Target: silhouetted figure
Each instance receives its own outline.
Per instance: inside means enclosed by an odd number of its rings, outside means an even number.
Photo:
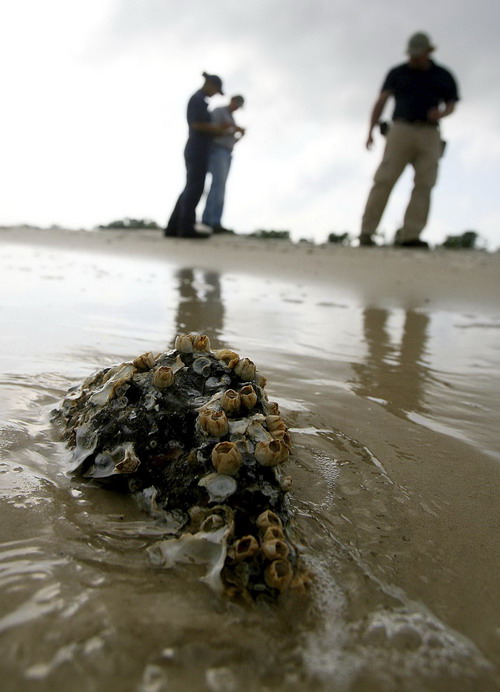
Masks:
[[[189,128],[189,134],[184,153],[186,168],[186,185],[177,202],[164,232],[165,236],[176,236],[184,238],[203,238],[210,234],[210,229],[196,229],[196,209],[203,193],[208,165],[208,160],[211,141],[214,136],[222,135],[226,130],[228,126],[211,123],[206,99],[218,93],[223,94],[220,76],[203,73],[205,81],[201,89],[196,92],[189,100],[187,108],[187,120]]]
[[[415,33],[409,40],[407,48],[409,61],[390,70],[384,81],[381,92],[373,107],[366,147],[370,149],[373,142],[373,129],[378,124],[386,103],[392,95],[395,101],[392,125],[388,128],[383,159],[374,176],[374,183],[367,201],[362,221],[360,240],[361,247],[375,245],[372,236],[376,231],[394,185],[408,164],[413,166],[415,173],[413,191],[405,214],[403,226],[396,234],[395,244],[404,247],[428,248],[428,244],[419,237],[427,222],[430,205],[431,192],[437,178],[438,163],[444,149],[439,130],[439,121],[452,113],[459,98],[455,79],[449,71],[433,62],[429,57],[434,49],[428,36],[423,33]]]
[[[211,184],[202,218],[202,223],[212,228],[214,233],[228,232],[221,223],[225,197],[225,190],[232,159],[232,153],[235,143],[239,141],[245,133],[245,129],[238,126],[234,120],[233,113],[244,105],[244,97],[235,94],[230,100],[229,105],[214,109],[211,115],[212,122],[217,125],[228,125],[225,134],[213,138],[210,151],[208,170],[212,177]]]

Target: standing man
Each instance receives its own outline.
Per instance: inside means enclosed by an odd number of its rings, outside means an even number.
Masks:
[[[186,185],[177,202],[164,232],[164,236],[175,236],[185,238],[199,238],[208,237],[207,233],[196,229],[196,208],[203,193],[208,164],[210,145],[213,137],[221,135],[226,131],[226,126],[211,123],[206,98],[218,93],[223,94],[221,78],[216,75],[203,73],[205,81],[202,87],[189,100],[187,108],[187,118],[189,129],[189,133],[184,152],[186,168]]]
[[[214,109],[212,113],[212,122],[216,125],[228,127],[223,135],[213,138],[210,153],[208,170],[213,176],[202,219],[202,223],[212,228],[214,233],[219,233],[227,231],[221,224],[225,195],[225,189],[232,159],[232,151],[235,144],[245,133],[245,129],[237,126],[233,117],[233,113],[244,105],[244,98],[240,95],[234,95],[227,106]]]
[[[403,226],[396,235],[395,244],[402,247],[427,248],[428,244],[419,237],[426,224],[429,212],[431,192],[437,178],[438,164],[443,149],[439,131],[439,121],[452,113],[459,98],[455,79],[449,71],[433,62],[429,57],[434,48],[427,34],[418,32],[410,37],[407,48],[408,61],[390,70],[384,81],[381,92],[373,107],[366,146],[369,150],[373,143],[373,129],[378,122],[389,97],[394,97],[395,103],[393,123],[388,132],[383,160],[376,172],[364,213],[359,241],[361,246],[375,246],[372,236],[376,231],[393,187],[407,164],[411,164],[415,172],[412,194],[405,214]]]

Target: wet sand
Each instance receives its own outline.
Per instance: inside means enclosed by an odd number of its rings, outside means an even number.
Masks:
[[[53,406],[71,383],[106,363],[167,346],[177,331],[198,330],[252,358],[269,380],[270,394],[278,400],[294,436],[297,464],[291,469],[298,520],[305,537],[305,549],[318,574],[317,590],[328,603],[324,622],[309,623],[288,642],[288,653],[300,643],[305,657],[290,679],[283,671],[265,689],[393,690],[495,690],[498,649],[499,554],[497,544],[500,447],[497,430],[500,355],[498,351],[500,254],[440,250],[429,252],[384,248],[346,248],[220,236],[202,242],[165,239],[157,232],[10,229],[0,231],[4,276],[12,279],[3,312],[13,329],[0,340],[3,384],[4,547],[26,538],[19,526],[16,502],[35,517],[37,504],[50,501],[39,481],[51,482],[68,518],[62,541],[70,552],[82,526],[68,493],[84,493],[85,532],[102,532],[107,500],[82,490],[55,470],[63,455],[56,441],[48,443],[40,408]],[[176,678],[162,659],[155,671],[186,689],[227,689],[207,672],[203,684],[180,668]],[[11,617],[9,651],[30,642],[43,621],[39,605],[31,627],[21,628],[19,609]],[[259,689],[259,679],[246,686],[234,652],[231,660],[206,670],[228,669],[242,689]],[[32,663],[24,666],[24,679],[53,684],[55,672]],[[186,632],[179,609],[175,639],[184,653],[197,637]],[[139,586],[135,553],[129,586],[120,571],[120,592],[128,598]],[[23,668],[14,652],[7,658],[13,690],[23,676]],[[105,685],[106,673],[89,668],[75,689],[85,689],[90,678]],[[82,625],[75,620],[71,641],[59,641],[59,652],[80,637]],[[123,548],[113,544],[108,559],[116,569]],[[143,652],[132,675],[148,675]],[[211,610],[209,596],[199,593],[196,607]],[[273,623],[277,632],[286,627],[287,613]],[[246,641],[247,651],[264,656],[258,645]],[[338,618],[338,631],[328,630],[328,616]],[[71,573],[63,570],[61,579],[68,589]],[[76,564],[92,558],[77,551]],[[127,504],[128,520],[133,523],[135,512]],[[24,487],[33,507],[22,499]],[[29,599],[18,607],[30,611]],[[163,588],[177,592],[174,582]],[[57,506],[50,516],[57,522]],[[8,598],[1,607],[9,612]]]

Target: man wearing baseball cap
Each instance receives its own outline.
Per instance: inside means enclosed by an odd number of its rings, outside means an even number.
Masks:
[[[196,228],[196,209],[203,193],[208,164],[210,145],[213,138],[224,134],[227,128],[226,124],[214,124],[211,120],[206,99],[218,93],[223,94],[222,81],[219,76],[204,72],[203,76],[205,80],[203,85],[189,100],[187,108],[187,119],[189,130],[188,138],[184,152],[186,168],[186,182],[185,187],[178,199],[164,232],[164,236],[175,236],[185,238],[202,238],[210,235],[211,229]]]
[[[440,121],[454,111],[456,103],[459,99],[456,81],[451,73],[431,60],[430,55],[435,49],[428,35],[419,31],[410,37],[407,46],[408,61],[391,69],[385,79],[379,96],[372,110],[366,147],[370,149],[373,143],[373,129],[378,124],[388,98],[393,97],[395,102],[392,125],[388,129],[383,159],[374,176],[374,182],[365,207],[359,241],[361,246],[375,246],[372,236],[376,231],[394,185],[407,165],[411,164],[415,171],[413,191],[404,217],[403,227],[396,233],[395,246],[426,249],[428,244],[419,237],[427,222],[430,205],[431,192],[437,178],[438,165],[443,149],[439,128]]]

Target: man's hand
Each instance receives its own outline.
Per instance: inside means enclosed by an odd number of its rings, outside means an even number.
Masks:
[[[448,101],[443,106],[431,108],[427,113],[427,117],[430,122],[437,122],[441,119],[449,115],[454,112],[456,104],[457,103],[453,101]]]
[[[392,94],[391,90],[383,90],[380,94],[375,103],[373,107],[370,119],[370,127],[367,141],[366,142],[366,147],[369,151],[373,144],[373,137],[372,133],[374,128],[380,119],[383,112],[384,107],[387,101]]]

